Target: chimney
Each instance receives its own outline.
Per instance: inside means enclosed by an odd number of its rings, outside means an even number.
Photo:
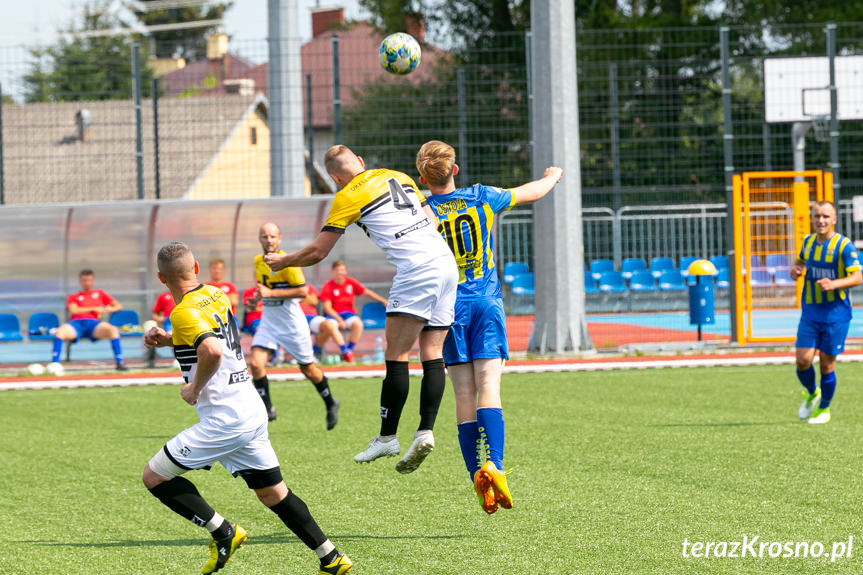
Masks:
[[[328,31],[335,26],[341,25],[345,23],[344,8],[328,8],[326,9],[317,9],[312,11],[312,33],[313,37],[317,37],[322,34]]]
[[[87,108],[82,108],[76,112],[75,116],[76,132],[76,136],[77,140],[82,142],[87,141],[90,137],[91,113]]]
[[[424,39],[426,26],[424,19],[413,16],[407,16],[405,20],[405,31],[416,39],[420,44],[424,44]]]
[[[215,32],[207,36],[206,45],[206,55],[209,60],[218,60],[223,58],[228,52],[228,36],[220,26]]]

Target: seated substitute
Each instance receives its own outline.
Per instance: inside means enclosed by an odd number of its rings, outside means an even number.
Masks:
[[[250,379],[240,344],[238,331],[227,296],[218,288],[202,285],[197,277],[199,266],[188,246],[177,241],[162,246],[157,255],[159,279],[168,286],[177,305],[171,314],[173,333],[154,326],[146,335],[146,346],[172,346],[185,381],[180,391],[181,398],[197,410],[199,422],[180,432],[159,449],[144,468],[142,481],[152,495],[177,514],[208,530],[212,538],[209,545],[209,558],[202,570],[203,575],[219,571],[246,540],[246,530],[218,514],[201,495],[193,483],[182,476],[189,471],[199,469],[207,470],[218,461],[235,477],[240,476],[266,506],[308,547],[315,552],[320,562],[319,575],[343,575],[352,569],[351,559],[338,551],[316,523],[307,506],[283,481],[278,458],[269,440],[267,415]]]
[[[76,342],[82,338],[88,338],[93,341],[109,338],[114,355],[117,370],[124,371],[128,369],[124,362],[118,328],[101,319],[104,314],[109,315],[122,309],[122,305],[105,291],[94,287],[95,275],[92,269],[84,269],[79,272],[79,284],[82,291],[68,295],[66,305],[70,320],[58,327],[54,334],[52,358],[52,362],[59,362],[64,341]]]
[[[305,298],[300,301],[300,305],[308,321],[311,332],[314,338],[313,351],[318,362],[322,362],[324,345],[330,338],[339,346],[342,361],[353,362],[353,354],[348,348],[335,320],[318,314],[319,293],[313,285],[307,284],[308,292]]]
[[[351,359],[344,360],[352,362],[352,353],[363,332],[363,323],[356,311],[354,303],[356,296],[363,295],[385,306],[388,301],[370,289],[366,288],[363,284],[347,275],[347,267],[344,261],[338,260],[332,264],[332,279],[328,281],[322,286],[320,298],[323,303],[324,315],[333,318],[337,323],[339,330],[350,331],[347,349],[351,355]]]

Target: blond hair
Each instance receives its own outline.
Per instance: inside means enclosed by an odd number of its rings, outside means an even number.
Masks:
[[[333,174],[341,176],[353,176],[353,173],[349,173],[353,167],[351,164],[357,161],[357,157],[351,149],[344,145],[334,145],[328,149],[324,157],[325,168],[328,174]]]
[[[455,151],[451,146],[441,141],[433,140],[424,144],[420,149],[417,155],[416,162],[416,167],[420,174],[430,186],[442,186],[447,184],[452,177],[455,164]]]

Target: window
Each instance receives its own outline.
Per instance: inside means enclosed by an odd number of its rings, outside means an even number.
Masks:
[[[251,145],[256,145],[257,143],[257,131],[256,127],[251,127],[250,132],[250,141]]]

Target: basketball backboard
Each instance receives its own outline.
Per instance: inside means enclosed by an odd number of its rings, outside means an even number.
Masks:
[[[784,57],[780,58],[765,58],[763,62],[765,121],[771,123],[806,122],[816,117],[830,116],[829,61],[827,57]],[[863,56],[835,56],[835,73],[837,92],[837,116],[838,120],[863,120]]]

